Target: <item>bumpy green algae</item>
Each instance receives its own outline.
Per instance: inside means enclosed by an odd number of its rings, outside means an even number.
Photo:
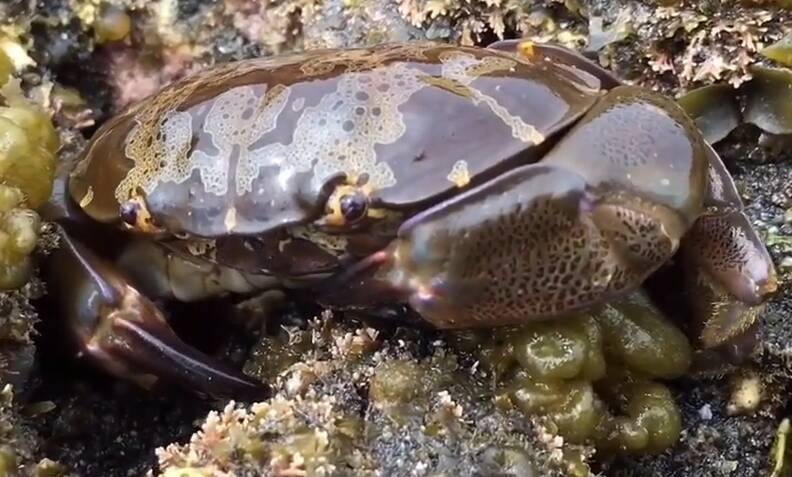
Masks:
[[[518,409],[527,416],[544,415],[555,427],[558,434],[573,443],[592,442],[600,450],[657,453],[676,443],[681,430],[680,413],[669,390],[654,379],[668,379],[682,376],[691,365],[692,351],[685,335],[656,309],[641,291],[590,313],[580,314],[562,321],[537,323],[520,328],[496,332],[494,339],[483,332],[461,332],[452,343],[461,348],[475,352],[498,378],[501,388],[496,399],[501,409]]]
[[[21,287],[29,280],[33,272],[32,255],[38,243],[41,221],[35,210],[48,200],[52,191],[55,169],[55,155],[59,147],[59,138],[50,117],[46,111],[25,97],[17,79],[10,77],[15,71],[12,63],[4,51],[0,49],[0,126],[0,291]]]
[[[131,20],[128,14],[121,8],[116,5],[108,3],[103,3],[100,7],[99,12],[94,20],[93,25],[94,32],[97,42],[101,44],[111,42],[116,42],[124,40],[130,34],[131,26]]]
[[[24,208],[24,197],[21,191],[14,187],[0,185],[0,289],[11,289],[20,287],[29,280],[33,270],[32,259],[31,255],[37,244],[40,227],[40,218],[33,210]]]
[[[8,105],[0,107],[0,173],[4,184],[16,187],[23,192],[28,206],[34,209],[42,205],[50,197],[55,170],[55,155],[59,146],[58,136],[48,115],[42,110],[19,96],[9,94],[4,97],[0,96]]]
[[[660,311],[654,307],[643,293],[635,293],[605,306],[595,317],[602,330],[605,353],[609,356],[611,362],[621,363],[628,368],[649,377],[668,379],[679,377],[686,372],[691,363],[692,352],[687,338],[682,331],[664,317]]]

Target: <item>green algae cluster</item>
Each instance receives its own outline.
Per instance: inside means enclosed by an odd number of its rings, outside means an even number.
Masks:
[[[41,221],[35,210],[48,200],[52,192],[55,170],[55,156],[59,146],[59,139],[48,114],[25,98],[19,89],[7,86],[0,91],[0,290],[16,289],[28,281],[32,273],[32,254],[36,247]],[[3,75],[10,72],[4,69],[3,54],[0,52],[0,83],[9,83],[8,76],[3,82]]]
[[[494,374],[500,388],[496,400],[502,409],[518,409],[526,415],[544,415],[556,433],[571,443],[593,442],[599,450],[652,453],[662,452],[677,441],[681,428],[680,413],[668,388],[658,381],[682,376],[691,365],[692,351],[685,335],[671,323],[639,292],[589,313],[568,317],[562,321],[534,323],[517,329],[496,331],[494,335],[481,332],[465,332],[452,338],[457,346],[475,352]]]
[[[13,101],[12,106],[0,107],[0,177],[5,185],[16,187],[24,194],[27,205],[31,208],[37,208],[47,201],[52,191],[55,167],[55,155],[59,146],[58,136],[48,115],[37,107],[20,99]]]
[[[32,262],[31,255],[36,246],[40,227],[40,217],[32,210],[24,207],[24,199],[21,191],[17,188],[4,185],[0,185],[0,289],[7,289],[16,288],[26,283],[32,273]]]

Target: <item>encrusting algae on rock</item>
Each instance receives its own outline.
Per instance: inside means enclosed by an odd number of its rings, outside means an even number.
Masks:
[[[326,314],[303,330],[283,329],[279,334],[263,339],[247,368],[248,373],[276,371],[273,398],[241,409],[231,402],[221,411],[211,413],[187,445],[174,444],[158,450],[159,476],[194,475],[242,475],[248,473],[288,476],[305,475],[501,475],[508,476],[553,475],[587,474],[584,456],[590,452],[584,447],[570,446],[579,453],[573,458],[563,453],[553,436],[540,434],[518,414],[498,411],[487,394],[483,377],[460,363],[458,357],[447,352],[440,342],[429,342],[409,330],[396,331],[403,336],[383,341],[373,329],[353,327]],[[298,360],[282,356],[290,353],[288,342],[307,349]]]

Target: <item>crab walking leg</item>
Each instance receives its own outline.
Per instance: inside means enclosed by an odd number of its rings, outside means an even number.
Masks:
[[[703,347],[708,348],[719,346],[750,328],[763,308],[763,304],[777,288],[776,274],[772,260],[763,244],[743,212],[743,206],[733,182],[721,160],[712,148],[708,146],[709,172],[709,189],[705,204],[709,212],[698,219],[690,231],[682,241],[681,252],[694,320],[700,329],[699,338]]]
[[[247,294],[277,288],[280,283],[276,278],[264,274],[254,275],[210,262],[193,259],[168,249],[160,244],[146,239],[134,238],[127,243],[114,262],[145,295],[157,299],[175,300],[188,302],[233,294]]]
[[[158,379],[164,379],[182,384],[188,388],[217,397],[255,398],[264,396],[265,390],[262,385],[186,344],[178,338],[155,305],[142,295],[119,273],[108,264],[75,241],[61,228],[61,246],[46,263],[47,279],[57,304],[68,320],[68,324],[81,355],[93,361],[110,373],[148,386]]]

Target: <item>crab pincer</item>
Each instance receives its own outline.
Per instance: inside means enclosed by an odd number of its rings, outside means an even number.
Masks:
[[[67,329],[80,357],[84,357],[115,376],[131,380],[145,387],[151,387],[158,379],[180,384],[188,388],[214,397],[261,398],[267,393],[265,387],[242,373],[184,343],[171,328],[157,306],[139,292],[121,272],[72,238],[61,227],[60,232],[61,245],[47,261],[46,276],[53,296],[60,312],[65,315]]]

